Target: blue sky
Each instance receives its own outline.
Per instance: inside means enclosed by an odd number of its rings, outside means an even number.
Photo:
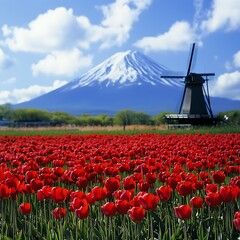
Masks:
[[[0,0],[1,5],[0,10],[0,105],[8,102],[16,103],[28,100],[52,90],[72,80],[115,53],[120,51],[133,50],[141,51],[159,63],[175,71],[186,72],[188,62],[190,46],[195,41],[198,45],[197,55],[193,71],[198,72],[213,72],[217,75],[210,81],[210,95],[240,100],[240,0],[234,0],[50,0]]]

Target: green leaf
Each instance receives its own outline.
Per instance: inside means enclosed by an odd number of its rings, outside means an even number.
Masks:
[[[18,235],[18,236],[17,240],[22,240],[22,230],[21,230]]]
[[[12,240],[12,239],[6,236],[0,235],[0,239],[5,240]]]

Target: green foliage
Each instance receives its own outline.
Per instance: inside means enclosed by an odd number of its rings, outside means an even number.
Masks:
[[[169,112],[163,112],[153,117],[143,112],[137,112],[130,110],[123,110],[118,112],[113,116],[109,116],[104,114],[93,116],[86,114],[79,116],[75,116],[68,113],[59,111],[51,112],[43,110],[35,109],[30,108],[30,109],[21,108],[17,109],[11,109],[11,104],[0,105],[0,120],[16,121],[20,121],[22,122],[26,121],[35,122],[50,122],[68,125],[68,124],[76,126],[110,126],[117,125],[125,127],[131,125],[159,125],[166,124],[165,116]],[[227,120],[223,123],[230,125],[240,125],[240,111],[230,111],[226,112],[220,112],[217,116],[223,119],[227,116]]]
[[[76,116],[75,123],[76,125],[81,126],[109,126],[113,125],[113,118],[104,114],[96,116],[91,116],[87,114],[84,114],[84,115],[77,117]]]
[[[154,120],[156,125],[160,125],[168,123],[167,122],[165,118],[165,115],[170,114],[169,112],[163,112],[159,114],[154,117],[153,120]]]
[[[225,120],[225,122],[229,124],[240,125],[240,111],[235,110],[235,111],[220,112],[218,115],[220,117]]]
[[[154,124],[153,120],[151,116],[145,113],[141,112],[136,112],[135,115],[135,124],[146,125],[152,125]]]
[[[0,120],[11,120],[12,116],[11,104],[9,103],[5,103],[7,104],[0,105]]]
[[[124,126],[133,124],[134,120],[134,112],[130,110],[122,110],[124,111],[120,111],[115,114],[114,119],[114,124],[116,125],[120,125]]]
[[[12,120],[15,121],[50,121],[50,115],[48,111],[43,110],[31,109],[20,108],[18,109],[13,110]]]
[[[114,117],[114,124],[117,125],[127,126],[128,125],[152,125],[153,123],[151,116],[145,113],[140,112],[136,112],[129,110],[124,110],[117,112]]]
[[[69,114],[65,112],[55,111],[57,112],[53,112],[49,113],[50,117],[50,120],[54,122],[57,122],[66,124],[70,124],[74,123],[75,119],[75,117],[74,116]]]

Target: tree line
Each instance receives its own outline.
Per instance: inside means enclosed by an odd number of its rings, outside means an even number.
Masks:
[[[69,124],[79,126],[103,126],[124,125],[122,126],[131,125],[152,125],[161,124],[165,123],[164,115],[167,113],[162,113],[154,117],[150,116],[150,115],[143,112],[137,112],[130,110],[123,110],[116,113],[115,115],[111,116],[104,114],[94,116],[86,114],[80,116],[76,116],[65,112],[57,111],[49,112],[51,111],[42,110],[31,108],[24,108],[12,109],[11,104],[4,104],[0,106],[0,121],[23,122],[50,122],[57,123],[65,125]]]
[[[169,113],[163,112],[155,116],[152,116],[146,113],[142,112],[137,112],[130,110],[124,110],[117,112],[114,116],[110,116],[105,114],[101,114],[96,116],[92,116],[87,114],[84,114],[80,116],[76,116],[65,112],[57,111],[50,112],[45,110],[41,110],[32,108],[24,108],[12,109],[11,104],[4,104],[0,106],[0,121],[21,122],[50,122],[63,125],[90,126],[107,126],[120,125],[124,126],[131,125],[160,125],[166,123],[165,115]],[[232,124],[240,124],[240,111],[231,111],[227,112],[222,112],[217,115],[223,118],[227,116],[228,120],[227,121]]]

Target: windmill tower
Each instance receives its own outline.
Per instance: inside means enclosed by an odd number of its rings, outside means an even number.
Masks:
[[[188,67],[187,74],[184,76],[161,76],[161,78],[184,78],[184,89],[179,111],[179,114],[174,114],[166,115],[167,120],[176,122],[176,121],[180,124],[187,124],[198,125],[213,124],[216,122],[216,118],[213,115],[211,107],[210,100],[208,84],[208,77],[216,75],[213,73],[195,73],[191,72],[191,68],[194,54],[195,47],[195,43],[193,43],[189,62]],[[206,89],[204,86],[205,83]]]

